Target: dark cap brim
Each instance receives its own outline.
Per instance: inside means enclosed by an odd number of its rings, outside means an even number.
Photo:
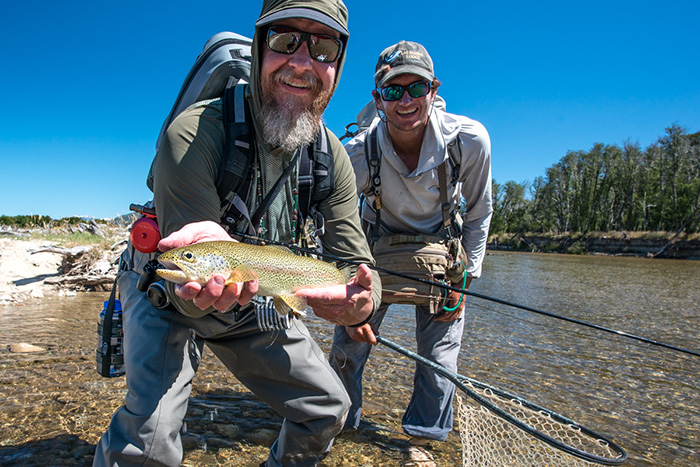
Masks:
[[[434,79],[434,75],[424,68],[416,66],[410,65],[401,65],[392,68],[382,77],[380,82],[375,83],[375,86],[378,88],[383,86],[386,82],[395,77],[399,75],[406,74],[414,74],[424,78],[429,81],[431,81]]]
[[[256,27],[267,25],[283,19],[294,18],[303,18],[312,20],[323,24],[337,31],[345,36],[349,36],[349,31],[343,26],[335,20],[327,15],[317,10],[306,8],[291,8],[282,10],[261,18],[255,23]]]

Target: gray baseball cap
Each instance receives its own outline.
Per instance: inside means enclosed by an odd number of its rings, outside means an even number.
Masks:
[[[337,31],[343,36],[349,37],[348,24],[348,11],[342,0],[271,0],[264,3],[263,12],[255,25],[257,27],[268,25],[280,20],[288,18],[303,18],[312,20],[326,25]]]
[[[414,42],[402,41],[385,49],[380,55],[375,70],[375,86],[378,88],[395,76],[402,74],[414,74],[422,77],[431,82],[434,78],[433,63],[431,58],[426,49],[420,44]]]

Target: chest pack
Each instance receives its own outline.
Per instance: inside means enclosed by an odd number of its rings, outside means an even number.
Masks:
[[[256,220],[247,214],[246,203],[255,168],[254,131],[249,105],[245,97],[245,87],[250,79],[252,39],[230,32],[221,32],[209,39],[186,76],[172,108],[162,126],[156,144],[156,152],[168,127],[180,113],[196,103],[222,97],[225,129],[224,156],[217,181],[217,192],[221,201],[221,223],[231,231],[241,219],[247,218],[250,226]],[[312,143],[300,151],[298,161],[299,213],[302,219],[313,216],[317,231],[323,229],[323,221],[313,207],[328,197],[334,188],[333,157],[325,125]],[[152,166],[147,181],[148,188],[153,189]],[[263,215],[265,209],[262,205],[258,215]],[[301,229],[304,223],[299,221],[297,229]]]

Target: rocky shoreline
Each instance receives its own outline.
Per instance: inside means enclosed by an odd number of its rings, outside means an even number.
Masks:
[[[128,230],[120,227],[108,227],[97,233],[90,233],[100,238],[100,242],[74,246],[64,246],[62,241],[53,240],[67,238],[69,233],[52,231],[48,232],[14,230],[4,229],[0,233],[0,304],[14,304],[39,299],[49,296],[70,296],[83,291],[110,291],[116,275],[118,259],[125,246],[128,236]],[[36,233],[40,233],[51,240],[36,238]]]

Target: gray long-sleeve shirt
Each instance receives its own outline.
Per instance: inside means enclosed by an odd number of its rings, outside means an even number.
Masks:
[[[437,167],[449,158],[447,145],[457,137],[461,154],[461,162],[456,186],[450,183],[448,187],[448,198],[453,210],[457,209],[461,196],[465,199],[466,213],[463,219],[461,242],[468,256],[468,277],[480,277],[492,212],[491,175],[491,146],[489,136],[483,124],[467,117],[448,113],[438,107],[433,107],[422,145],[417,168],[411,173],[394,150],[384,122],[377,117],[371,122],[370,129],[377,127],[378,142],[382,158],[380,171],[382,208],[381,220],[383,231],[390,233],[435,233],[442,225],[442,215]],[[358,193],[363,193],[369,201],[363,207],[363,218],[374,224],[375,214],[373,208],[374,194],[365,153],[365,140],[369,131],[365,131],[348,142],[345,147],[350,157],[355,173]],[[448,161],[448,182],[452,176],[452,168]]]

